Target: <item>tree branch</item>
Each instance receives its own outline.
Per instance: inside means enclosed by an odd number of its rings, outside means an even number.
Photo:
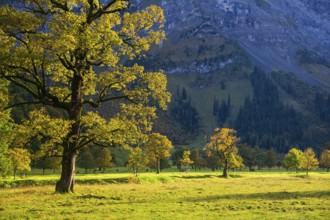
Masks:
[[[95,13],[91,13],[89,12],[86,19],[86,24],[90,24],[91,23],[95,20],[102,16],[104,14],[108,14],[122,11],[130,7],[131,3],[130,4],[130,0],[112,0],[110,1],[98,9]],[[117,2],[120,2],[118,1],[127,2],[127,6],[125,7],[111,10],[107,10]],[[100,5],[102,5],[101,3]]]
[[[4,108],[4,110],[11,109],[11,108],[23,105],[37,104],[41,104],[43,102],[37,101],[31,101],[27,102],[23,102],[10,105]]]
[[[83,101],[83,105],[85,104],[89,104],[91,107],[96,108],[97,108],[103,103],[115,100],[124,99],[125,99],[135,104],[138,104],[131,99],[131,97],[130,99],[128,95],[124,95],[120,96],[116,96],[107,98],[103,98],[96,101],[90,100],[92,99],[86,100]]]

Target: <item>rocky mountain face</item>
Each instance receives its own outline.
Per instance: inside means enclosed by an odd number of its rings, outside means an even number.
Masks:
[[[315,76],[309,73],[299,66],[295,58],[296,52],[301,49],[305,49],[314,53],[322,57],[330,57],[330,1],[326,0],[213,0],[157,0],[146,2],[160,5],[164,10],[166,18],[166,29],[168,38],[174,43],[184,39],[193,38],[206,38],[212,36],[222,36],[228,39],[235,41],[249,53],[255,63],[261,66],[267,71],[274,69],[279,69],[295,73],[302,79],[310,83],[318,85],[329,86],[330,84]],[[321,74],[327,74],[330,78],[330,73],[325,71]]]

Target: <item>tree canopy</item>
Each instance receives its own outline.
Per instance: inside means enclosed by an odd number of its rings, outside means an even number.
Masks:
[[[296,148],[292,148],[285,156],[284,163],[283,161],[284,166],[288,168],[292,168],[296,170],[298,172],[302,165],[302,161],[303,153],[302,151]]]
[[[325,149],[322,153],[320,159],[320,165],[325,168],[326,168],[328,172],[330,168],[330,151],[329,149]]]
[[[214,130],[216,133],[210,137],[210,141],[206,146],[205,148],[204,148],[209,156],[217,156],[223,164],[223,175],[224,177],[228,177],[228,170],[231,164],[234,168],[237,164],[237,166],[241,166],[243,160],[242,159],[238,154],[238,150],[236,145],[240,138],[236,137],[236,132],[234,129],[226,128],[222,128],[220,129],[218,128]]]
[[[27,0],[12,7],[8,5],[0,8],[0,77],[23,89],[33,97],[32,101],[11,104],[9,107],[31,104],[39,104],[45,106],[51,106],[66,113],[67,118],[54,118],[43,108],[30,113],[30,120],[26,120],[17,130],[18,144],[22,145],[34,138],[42,140],[41,150],[43,154],[49,154],[63,157],[61,178],[56,187],[56,191],[64,193],[74,190],[74,169],[75,161],[81,148],[88,145],[111,146],[128,146],[137,142],[144,133],[151,131],[152,125],[151,121],[155,116],[156,105],[166,110],[166,105],[170,100],[170,94],[166,91],[167,83],[166,76],[161,72],[145,72],[143,67],[137,64],[125,65],[127,60],[137,58],[154,44],[160,43],[166,36],[162,29],[164,22],[164,16],[161,8],[153,5],[139,11],[130,10],[131,0],[106,0],[102,1],[94,0]],[[94,110],[105,105],[109,111],[108,120]]]
[[[14,173],[14,180],[16,177],[16,172],[19,171],[25,171],[23,170],[30,171],[31,169],[30,165],[31,161],[31,155],[28,151],[28,150],[21,148],[12,148],[14,149],[10,149],[10,151],[12,162]]]
[[[132,168],[134,173],[135,173],[137,177],[138,173],[138,170],[141,168],[146,167],[148,160],[145,154],[141,148],[139,147],[135,147],[137,148],[133,148],[130,150],[130,154],[128,160],[128,167]]]
[[[160,163],[161,159],[169,158],[171,156],[170,152],[173,148],[173,146],[171,142],[167,137],[162,135],[158,133],[153,133],[148,136],[148,140],[145,145],[144,148],[145,151],[148,159],[150,163],[152,163],[156,164],[156,172],[160,174]]]
[[[307,174],[311,170],[318,168],[319,163],[316,157],[315,153],[312,148],[308,148],[304,151],[302,159],[302,165],[301,167],[306,170]]]

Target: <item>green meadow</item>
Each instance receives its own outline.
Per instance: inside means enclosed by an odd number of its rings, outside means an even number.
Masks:
[[[330,213],[330,173],[322,172],[313,172],[308,176],[301,173],[274,171],[276,172],[232,172],[230,178],[226,179],[220,177],[218,172],[192,172],[187,173],[173,172],[167,172],[157,175],[153,173],[143,173],[136,177],[129,173],[95,174],[77,174],[76,192],[65,195],[54,193],[54,185],[49,185],[56,181],[58,175],[32,176],[22,180],[0,180],[1,187],[0,192],[0,219],[314,219],[329,219]]]

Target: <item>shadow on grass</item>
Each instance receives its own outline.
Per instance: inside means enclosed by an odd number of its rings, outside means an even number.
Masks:
[[[260,199],[265,200],[286,200],[291,199],[312,198],[321,198],[330,199],[330,191],[316,191],[294,192],[289,192],[283,191],[285,192],[276,192],[262,193],[240,194],[221,195],[211,196],[205,196],[186,198],[187,201],[192,202],[211,202],[213,201],[225,199],[238,200]]]
[[[222,177],[218,175],[189,175],[189,174],[186,176],[183,175],[181,176],[174,175],[173,178],[180,179],[204,179],[216,177]]]
[[[189,173],[186,177],[185,175],[179,176],[176,175],[172,177],[174,178],[181,179],[199,179],[216,178],[220,178],[227,179],[227,178],[220,174],[216,175],[218,174],[201,175],[189,175]],[[230,179],[231,178],[241,178],[244,176],[237,174],[230,174],[228,178]]]
[[[55,185],[57,181],[58,180],[36,180],[26,179],[22,179],[20,180],[16,180],[0,181],[0,188],[10,188],[25,187],[38,186]],[[126,177],[122,177],[124,178],[115,178],[95,179],[77,179],[75,180],[76,184],[109,184],[124,183],[128,183],[128,178]]]

